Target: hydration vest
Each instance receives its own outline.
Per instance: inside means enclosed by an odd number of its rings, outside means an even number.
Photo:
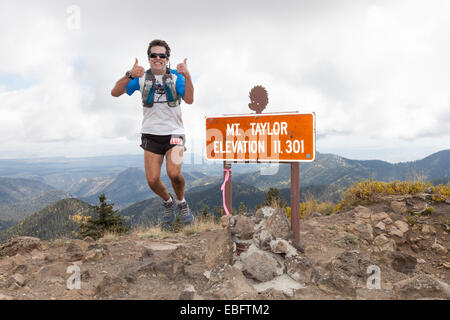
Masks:
[[[166,68],[166,73],[164,74],[162,79],[166,97],[167,102],[170,107],[176,107],[180,105],[181,101],[181,96],[176,92],[176,88],[169,68]],[[151,68],[145,72],[145,76],[142,94],[142,101],[143,107],[153,107],[154,101],[156,80],[155,77],[151,71]]]

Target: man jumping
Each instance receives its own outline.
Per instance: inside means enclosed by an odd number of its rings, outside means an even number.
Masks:
[[[194,218],[184,197],[185,181],[181,171],[182,159],[185,148],[185,136],[180,105],[182,98],[188,105],[193,103],[194,90],[190,74],[187,68],[186,59],[181,63],[177,65],[177,70],[171,70],[169,64],[170,48],[164,40],[154,40],[149,43],[147,53],[151,69],[146,70],[138,64],[138,59],[136,59],[132,69],[126,72],[125,76],[118,80],[111,92],[111,96],[118,97],[125,93],[132,95],[135,91],[139,90],[142,96],[143,113],[141,146],[144,150],[144,157],[146,177],[149,186],[156,194],[162,198],[165,211],[162,221],[162,229],[171,229],[175,221],[175,200],[181,215],[180,220],[183,225],[192,223]],[[166,169],[176,195],[176,199],[170,194],[160,178],[160,174],[165,155],[166,159]]]

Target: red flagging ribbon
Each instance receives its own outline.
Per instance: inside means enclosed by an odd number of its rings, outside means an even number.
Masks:
[[[223,184],[222,184],[221,188],[223,196],[223,206],[225,210],[226,215],[231,215],[230,212],[229,212],[225,202],[225,186],[228,180],[232,169],[227,169],[223,168],[224,172],[226,172],[226,173]]]

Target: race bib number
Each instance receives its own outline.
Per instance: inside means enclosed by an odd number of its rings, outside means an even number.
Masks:
[[[170,144],[181,145],[183,144],[183,138],[179,137],[172,137],[170,141]]]

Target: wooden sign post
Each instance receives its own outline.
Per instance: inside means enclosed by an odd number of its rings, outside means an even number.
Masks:
[[[299,244],[300,178],[300,162],[311,162],[315,160],[315,113],[301,114],[296,112],[292,113],[262,114],[268,102],[268,93],[262,86],[254,86],[249,94],[250,102],[247,106],[257,114],[215,117],[206,117],[206,159],[223,161],[224,175],[224,182],[222,186],[224,210],[227,215],[231,214],[232,206],[231,162],[244,162],[246,163],[253,162],[257,163],[264,162],[276,163],[285,162],[291,164],[291,227],[294,233],[294,241]]]

